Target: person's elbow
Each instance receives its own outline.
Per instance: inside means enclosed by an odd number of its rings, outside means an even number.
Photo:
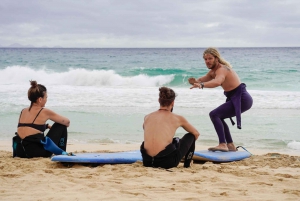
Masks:
[[[200,134],[197,130],[193,133],[195,137],[195,140],[197,140],[200,135]]]
[[[222,85],[225,79],[215,79],[213,83],[214,87],[217,87]]]
[[[205,82],[204,85],[204,89],[205,87],[209,88],[213,88],[221,86],[223,82],[220,80],[213,80],[215,81],[211,82],[210,83],[205,85]]]
[[[222,82],[216,82],[215,85],[215,87],[218,87],[222,85]]]
[[[70,121],[71,120],[67,119],[64,124],[67,128],[68,127],[70,126]]]

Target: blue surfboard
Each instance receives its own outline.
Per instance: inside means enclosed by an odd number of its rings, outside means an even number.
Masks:
[[[206,150],[201,150],[203,151],[195,151],[193,158],[193,160],[198,161],[203,161],[222,162],[228,162],[241,160],[247,158],[249,158],[251,155],[252,154],[246,151],[227,152],[222,152],[218,151],[214,152]]]
[[[63,155],[57,155],[52,157],[51,160],[53,161],[71,163],[87,163],[108,164],[128,164],[133,163],[137,161],[142,161],[142,158],[141,153],[138,149],[134,151],[121,152],[111,153],[77,153],[73,156]]]
[[[142,161],[142,157],[139,150],[134,150],[136,151],[131,151],[111,153],[77,153],[73,156],[63,155],[57,155],[52,157],[51,160],[56,162],[77,163],[83,163],[106,164],[129,164],[133,163],[137,161]],[[246,151],[228,152],[213,152],[205,150],[195,151],[193,158],[193,160],[198,161],[226,162],[236,161],[244,159],[250,157],[252,154]]]

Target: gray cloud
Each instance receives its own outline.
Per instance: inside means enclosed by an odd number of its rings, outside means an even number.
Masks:
[[[184,1],[174,0],[154,0],[150,1],[132,0],[85,0],[61,0],[43,1],[33,0],[29,1],[17,0],[2,0],[0,4],[0,45],[5,46],[14,43],[25,45],[30,44],[36,46],[90,47],[200,47],[215,46],[219,47],[258,46],[300,46],[300,2],[291,0],[282,1],[276,0],[261,1],[257,0],[216,0],[206,1],[188,0]]]

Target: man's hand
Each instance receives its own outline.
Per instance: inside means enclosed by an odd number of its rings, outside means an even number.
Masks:
[[[201,85],[199,83],[195,82],[192,87],[189,88],[191,89],[196,88],[200,88]]]
[[[194,83],[197,83],[197,80],[194,78],[192,77],[188,79],[188,82],[192,85],[194,85]]]

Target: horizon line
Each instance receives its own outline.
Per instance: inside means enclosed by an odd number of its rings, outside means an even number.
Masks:
[[[32,49],[173,49],[171,48],[176,49],[174,48],[181,49],[186,49],[209,48],[207,47],[25,47],[14,47],[4,46],[0,46],[0,48],[6,48],[11,49],[15,48]],[[237,47],[223,46],[222,47],[216,47],[217,48],[299,48],[300,46],[241,46]],[[210,47],[214,47],[216,46],[208,46]]]

